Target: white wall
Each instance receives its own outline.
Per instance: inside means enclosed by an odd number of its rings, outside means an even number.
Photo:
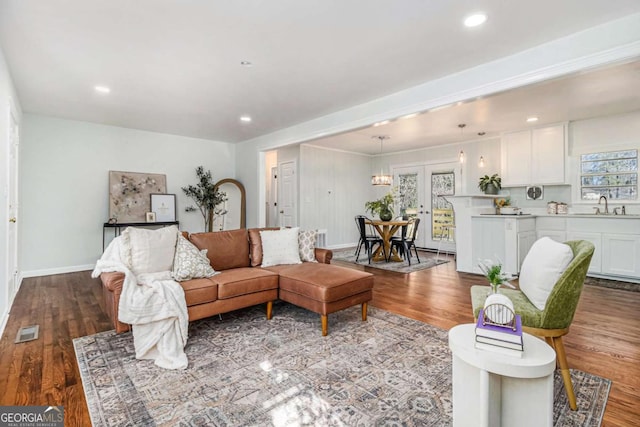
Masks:
[[[22,215],[21,242],[22,271],[24,276],[49,274],[90,269],[102,253],[102,224],[108,220],[108,174],[110,170],[167,174],[167,192],[177,194],[177,217],[183,230],[202,231],[204,226],[199,212],[185,213],[184,208],[192,203],[183,193],[180,187],[196,183],[195,168],[200,165],[212,172],[214,180],[235,177],[235,145],[226,143],[33,115],[25,114],[23,124],[20,181]]]
[[[328,247],[348,246],[357,244],[358,235],[353,216],[364,213],[364,205],[366,201],[371,199],[371,156],[326,149],[310,145],[302,144],[300,150],[300,199],[301,209],[300,226],[305,229],[327,229],[326,243]]]
[[[7,192],[8,184],[7,174],[9,153],[9,106],[11,102],[16,109],[19,121],[21,115],[20,106],[8,67],[5,60],[4,54],[0,48],[0,164],[2,173],[0,173],[0,189],[1,193],[0,200],[0,336],[4,328],[10,307],[9,305],[14,295],[8,295],[7,272],[7,264],[8,260],[7,253],[8,196]]]

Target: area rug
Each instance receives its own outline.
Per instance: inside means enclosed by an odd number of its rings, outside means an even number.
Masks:
[[[420,258],[420,263],[418,263],[415,253],[410,266],[406,260],[402,262],[382,262],[372,261],[369,265],[366,252],[362,253],[356,263],[355,248],[346,249],[333,250],[333,259],[370,267],[401,273],[409,273],[426,269],[449,262],[443,254],[436,263],[436,254],[430,252],[418,251]]]
[[[638,283],[625,282],[614,280],[592,277],[586,277],[584,284],[593,286],[602,287],[613,289],[625,290],[630,291],[636,292],[640,292],[640,284]]]
[[[74,344],[91,419],[94,426],[300,426],[446,426],[452,424],[451,381],[451,358],[446,330],[370,307],[368,322],[361,322],[359,306],[329,315],[329,335],[322,338],[319,315],[286,303],[275,303],[273,320],[266,321],[263,307],[255,307],[191,323],[189,340],[186,348],[189,364],[187,370],[171,371],[159,368],[150,361],[135,360],[131,333],[117,334],[112,331],[75,339]],[[579,411],[569,410],[560,375],[555,376],[554,421],[556,426],[599,426],[603,414],[611,381],[579,371],[572,371]]]

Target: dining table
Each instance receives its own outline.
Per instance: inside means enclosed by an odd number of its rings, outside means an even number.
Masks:
[[[391,243],[391,239],[401,226],[402,227],[408,225],[409,221],[407,220],[400,220],[396,219],[387,221],[371,219],[368,219],[364,222],[373,226],[382,239],[383,245],[377,248],[372,256],[373,261],[387,261],[385,255],[390,253],[389,261],[403,262],[403,260],[392,246]]]

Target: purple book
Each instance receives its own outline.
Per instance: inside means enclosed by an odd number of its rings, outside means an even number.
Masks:
[[[483,326],[484,314],[484,310],[480,310],[475,330],[477,336],[496,339],[513,343],[522,344],[522,324],[520,315],[515,315],[516,321],[516,328],[515,332],[511,327],[504,327],[487,324]]]

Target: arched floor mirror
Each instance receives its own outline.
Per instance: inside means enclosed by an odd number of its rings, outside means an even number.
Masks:
[[[234,179],[229,178],[218,181],[214,186],[227,194],[227,200],[225,203],[226,215],[217,217],[214,224],[214,230],[229,230],[241,228],[246,228],[246,198],[245,189],[242,183]]]

